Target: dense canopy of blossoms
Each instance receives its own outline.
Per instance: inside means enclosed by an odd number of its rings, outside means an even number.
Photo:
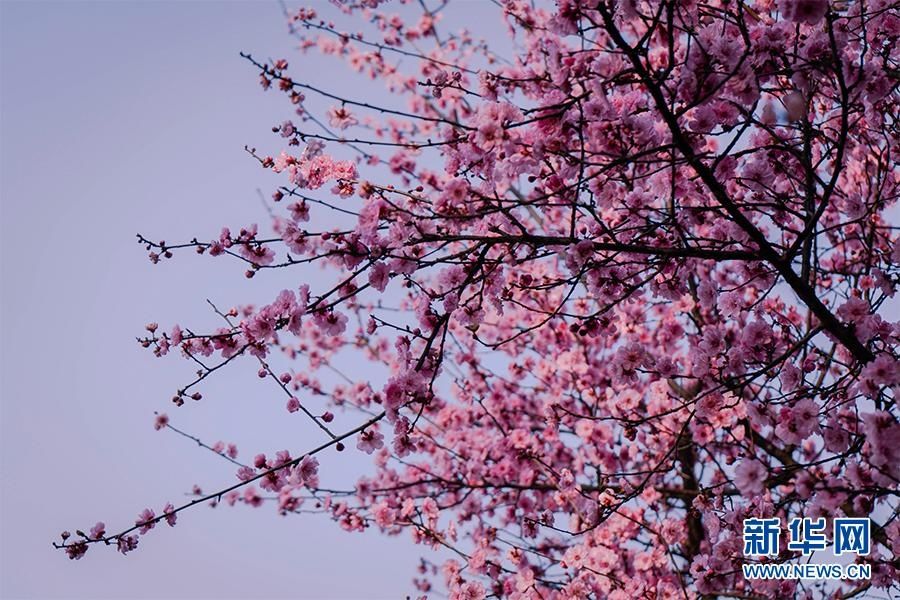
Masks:
[[[142,511],[134,527],[114,534],[101,524],[60,544],[75,559],[99,541],[129,553],[156,523],[210,499],[275,507],[284,514],[315,506],[350,531],[406,532],[447,559],[424,559],[414,584],[421,594],[445,588],[452,598],[739,598],[850,597],[875,589],[897,591],[900,565],[900,405],[900,324],[889,315],[900,276],[900,237],[894,225],[900,182],[900,9],[888,0],[560,0],[555,4],[504,0],[491,7],[507,40],[485,43],[440,23],[454,6],[360,0],[293,11],[288,19],[303,53],[320,52],[343,62],[375,91],[344,96],[329,89],[330,79],[245,54],[264,88],[284,94],[294,115],[272,127],[284,149],[272,156],[249,151],[273,178],[272,221],[174,245],[141,238],[156,263],[187,249],[244,263],[247,277],[278,277],[286,289],[268,304],[218,311],[222,327],[212,331],[150,325],[141,342],[160,356],[175,352],[200,365],[199,376],[173,397],[179,407],[227,363],[252,360],[285,407],[285,418],[311,418],[323,436],[303,447],[238,462],[235,448],[206,446],[236,464],[237,482],[185,505]],[[741,522],[747,517],[872,517],[871,582],[745,581],[742,576]],[[373,469],[346,490],[320,488],[317,454],[345,449],[373,456]],[[364,359],[383,380],[352,376],[327,384],[325,373]],[[295,275],[311,263],[322,263],[321,278]],[[293,367],[282,374],[272,366],[288,358]],[[168,416],[158,415],[156,428],[173,428]]]

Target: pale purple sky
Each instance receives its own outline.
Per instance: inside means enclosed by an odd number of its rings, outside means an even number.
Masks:
[[[141,508],[179,502],[195,482],[209,490],[234,481],[234,468],[172,433],[153,431],[153,410],[169,411],[174,423],[210,441],[237,441],[245,459],[254,452],[288,449],[298,453],[320,439],[308,427],[284,418],[283,400],[255,378],[250,365],[232,370],[203,387],[205,402],[176,411],[167,399],[191,377],[191,365],[176,358],[158,360],[134,342],[146,322],[217,325],[203,299],[229,304],[269,300],[273,291],[302,283],[293,275],[246,282],[238,264],[189,256],[154,267],[133,239],[136,232],[168,240],[215,237],[220,226],[266,221],[256,189],[271,190],[277,182],[242,151],[244,143],[274,150],[278,143],[268,129],[291,114],[283,95],[261,91],[254,70],[237,55],[243,49],[264,58],[284,56],[321,77],[323,65],[298,57],[275,2],[0,2],[0,171],[2,377],[0,527],[0,595],[4,598],[399,598],[413,592],[411,580],[420,550],[409,539],[345,533],[322,516],[280,518],[272,508],[198,508],[181,515],[177,526],[143,537],[139,551],[128,557],[98,546],[76,563],[50,547],[63,529],[88,528],[101,519],[112,529],[133,522]],[[322,457],[326,482],[366,469],[366,461],[347,452],[343,461]],[[336,71],[334,87],[349,86]]]

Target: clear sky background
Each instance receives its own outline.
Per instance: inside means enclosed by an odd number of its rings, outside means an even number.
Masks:
[[[175,424],[209,441],[236,441],[244,458],[285,448],[297,453],[321,440],[298,420],[285,419],[284,400],[253,376],[252,365],[230,370],[203,388],[205,401],[176,411],[169,401],[173,391],[191,379],[191,365],[177,358],[156,359],[134,341],[148,321],[218,326],[204,301],[207,297],[224,305],[270,300],[275,290],[303,283],[290,275],[246,281],[237,262],[189,256],[153,267],[134,237],[136,232],[169,240],[216,237],[221,226],[266,222],[257,189],[270,193],[277,182],[244,153],[244,143],[272,152],[280,145],[269,129],[291,115],[283,95],[260,90],[255,70],[237,55],[243,49],[264,58],[292,58],[295,76],[307,72],[339,89],[350,84],[315,60],[298,58],[276,2],[0,2],[0,7],[0,199],[2,375],[0,525],[0,595],[4,598],[399,598],[413,592],[411,584],[420,551],[407,537],[387,538],[375,533],[347,534],[323,516],[280,518],[272,508],[197,508],[181,515],[176,528],[152,531],[129,558],[99,546],[75,563],[50,546],[63,529],[85,529],[103,519],[111,531],[133,522],[142,507],[180,501],[195,482],[210,491],[234,480],[234,467],[172,433],[153,431],[153,411],[168,411]],[[364,470],[366,461],[347,452],[340,462],[323,456],[323,484]]]

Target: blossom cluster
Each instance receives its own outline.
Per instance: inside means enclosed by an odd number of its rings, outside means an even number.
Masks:
[[[221,328],[151,327],[140,343],[160,356],[177,353],[203,368],[172,399],[179,407],[231,361],[252,361],[289,418],[309,418],[323,438],[239,466],[238,483],[191,501],[264,506],[272,499],[282,515],[308,510],[328,513],[344,530],[407,534],[424,547],[451,549],[451,558],[424,558],[412,585],[423,595],[445,588],[452,599],[543,598],[851,597],[867,590],[838,582],[743,580],[740,523],[748,518],[872,517],[871,587],[897,591],[900,530],[897,493],[900,476],[900,325],[892,311],[900,278],[900,238],[892,221],[899,195],[900,15],[888,0],[846,3],[817,0],[685,0],[539,3],[505,0],[494,7],[513,54],[441,24],[448,6],[423,10],[368,1],[342,2],[333,19],[303,8],[289,17],[301,51],[342,61],[363,81],[388,90],[336,100],[328,81],[294,75],[287,58],[263,63],[245,54],[264,88],[285,95],[292,118],[275,120],[274,135],[286,148],[275,157],[249,151],[272,179],[272,221],[174,245],[139,237],[156,263],[186,249],[243,263],[248,278],[263,273],[285,289],[268,304],[216,310]],[[372,460],[372,470],[351,483],[320,488],[316,453],[345,450],[345,443]],[[61,544],[75,558],[100,534]],[[158,517],[145,510],[135,527],[144,534]],[[127,532],[111,538],[130,551],[138,539]],[[160,414],[155,427],[172,428]]]

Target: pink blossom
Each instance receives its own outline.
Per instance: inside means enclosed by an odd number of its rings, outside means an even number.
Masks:
[[[566,263],[571,269],[576,270],[586,264],[589,259],[593,256],[594,250],[594,243],[590,240],[582,240],[569,248],[566,257]]]
[[[167,503],[164,507],[162,511],[167,524],[171,527],[175,526],[177,519],[177,514],[174,512],[175,508],[172,503]]]
[[[860,321],[870,314],[870,308],[866,301],[859,298],[851,297],[843,304],[838,308],[837,313],[843,320],[852,323]]]
[[[863,381],[874,387],[881,386],[892,386],[900,383],[900,363],[894,358],[888,354],[884,353],[879,355],[862,370],[861,377]]]
[[[703,308],[709,310],[716,306],[718,297],[718,292],[715,284],[709,281],[704,281],[697,287],[697,293],[700,304]]]
[[[105,533],[105,524],[102,522],[97,522],[90,530],[90,539],[100,539],[104,537]]]
[[[866,435],[866,439],[871,451],[869,459],[871,464],[882,471],[887,477],[895,481],[900,477],[900,425],[892,415],[884,410],[863,414],[863,429]]]
[[[735,483],[743,494],[749,496],[756,495],[762,492],[767,475],[767,471],[764,465],[756,459],[746,458],[739,464],[735,470]]]
[[[822,434],[824,440],[825,448],[831,452],[837,453],[844,452],[850,444],[850,435],[837,419],[832,418],[827,423],[823,429]]]
[[[346,129],[351,126],[357,124],[357,120],[349,110],[342,106],[340,107],[333,107],[328,111],[329,124],[340,129]]]
[[[462,584],[457,590],[452,592],[450,596],[452,600],[484,600],[486,597],[486,592],[484,586],[480,583],[476,581],[469,581]]]
[[[795,445],[807,438],[814,432],[819,430],[818,416],[819,412],[819,407],[813,400],[806,398],[797,402],[793,408],[783,408],[779,415],[779,420],[775,432],[784,443]]]
[[[743,302],[738,292],[728,292],[719,296],[718,303],[718,307],[724,316],[731,317],[737,316],[743,308]]]
[[[319,462],[315,457],[309,456],[305,456],[293,469],[289,479],[293,485],[305,485],[309,487],[316,487],[318,484],[318,474]]]
[[[378,262],[373,266],[369,272],[369,283],[380,292],[382,292],[386,289],[389,279],[389,269],[386,264],[382,262]]]
[[[358,449],[370,454],[384,446],[383,442],[384,438],[382,434],[376,430],[370,429],[362,432],[359,436],[357,444]]]
[[[149,508],[145,508],[139,515],[137,521],[136,519],[135,524],[140,526],[139,533],[143,535],[155,527],[155,514],[153,510]]]
[[[80,542],[75,542],[71,543],[66,546],[66,553],[69,559],[74,560],[80,560],[86,553],[88,549],[88,544],[82,541]]]
[[[316,313],[314,319],[316,324],[320,327],[324,334],[333,336],[337,336],[343,333],[346,329],[347,319],[346,315],[332,310]]]
[[[244,502],[250,506],[254,507],[258,507],[263,504],[263,500],[254,486],[250,486],[244,490],[242,498]]]
[[[795,366],[789,363],[784,365],[780,375],[783,391],[790,392],[796,390],[802,380],[802,372]]]
[[[168,415],[164,413],[159,413],[156,417],[154,423],[154,430],[160,430],[164,428],[168,425],[169,419]]]
[[[296,130],[292,122],[290,121],[284,121],[280,128],[280,132],[281,136],[287,138],[293,136]]]
[[[292,203],[289,207],[291,218],[296,222],[304,222],[309,221],[310,216],[309,207],[305,200]]]
[[[126,554],[136,549],[138,545],[139,540],[137,536],[133,535],[126,535],[118,538],[117,543],[117,550],[123,554]]]

